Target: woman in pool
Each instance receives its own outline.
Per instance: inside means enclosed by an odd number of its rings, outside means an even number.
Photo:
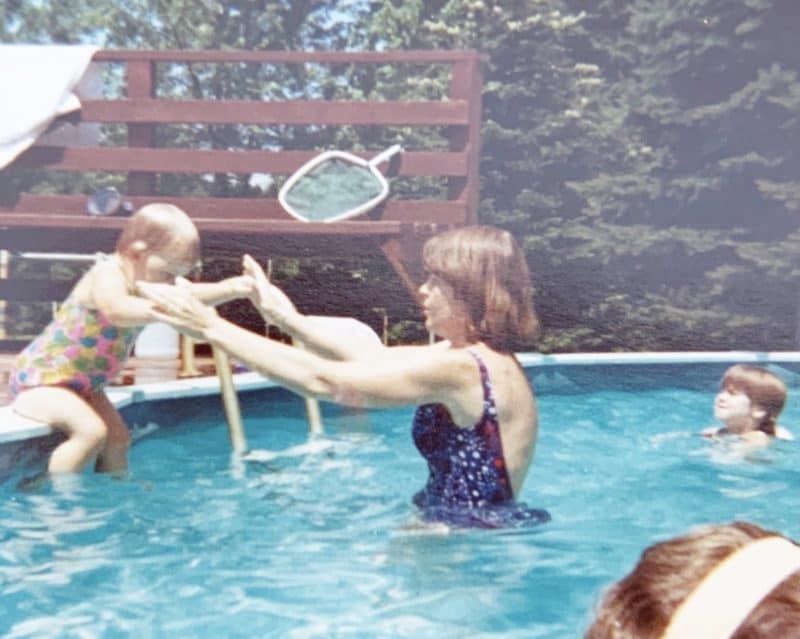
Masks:
[[[463,525],[492,527],[522,525],[547,521],[549,514],[516,503],[534,454],[538,430],[537,406],[532,389],[513,353],[515,349],[531,345],[538,332],[538,321],[532,307],[532,288],[524,255],[510,233],[487,226],[472,226],[444,232],[425,243],[423,259],[429,276],[419,289],[427,329],[444,339],[432,345],[391,347],[344,342],[297,311],[285,295],[269,283],[261,268],[248,256],[244,257],[245,273],[254,280],[253,301],[265,319],[307,346],[308,350],[296,349],[233,325],[183,291],[141,284],[141,292],[157,303],[153,316],[197,335],[290,389],[307,396],[354,406],[382,407],[420,404],[413,421],[413,439],[428,464],[429,476],[425,487],[413,497],[427,520]]]
[[[777,424],[777,419],[784,407],[787,395],[786,387],[782,380],[765,368],[752,365],[734,365],[725,372],[720,382],[720,390],[714,400],[714,416],[724,425],[703,430],[703,436],[714,438],[725,436],[734,436],[749,448],[765,446],[775,439],[794,439],[790,432]]]

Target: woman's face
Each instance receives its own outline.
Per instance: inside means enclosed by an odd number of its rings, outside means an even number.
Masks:
[[[452,336],[454,330],[464,329],[466,322],[466,313],[463,303],[455,299],[453,287],[436,275],[430,273],[425,282],[420,286],[419,291],[422,298],[422,308],[425,318],[425,326],[429,331],[447,339]]]

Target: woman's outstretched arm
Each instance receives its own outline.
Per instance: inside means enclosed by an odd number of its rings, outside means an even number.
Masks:
[[[291,299],[280,289],[269,281],[261,266],[248,254],[243,257],[243,273],[254,282],[251,300],[262,316],[267,324],[274,325],[313,352],[329,359],[344,360],[373,359],[381,352],[386,350],[381,341],[369,327],[352,318],[350,327],[340,319],[304,315],[298,311]]]
[[[186,291],[177,289],[173,292],[139,282],[139,291],[154,302],[153,318],[170,323],[178,329],[203,338],[253,369],[295,392],[320,399],[353,406],[395,406],[438,401],[453,407],[456,413],[474,413],[462,403],[477,399],[480,404],[480,390],[473,361],[465,352],[454,352],[437,347],[421,347],[412,351],[404,350],[406,356],[377,357],[371,360],[333,361],[264,337],[235,325],[220,317],[214,309],[203,304]],[[464,389],[477,388],[477,398],[472,398]],[[418,356],[426,350],[428,357]],[[395,349],[383,348],[386,353]]]

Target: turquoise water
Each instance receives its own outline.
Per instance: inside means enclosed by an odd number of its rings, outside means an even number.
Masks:
[[[743,518],[800,539],[800,443],[781,442],[754,460],[743,461],[695,434],[711,422],[711,404],[720,367],[620,367],[576,368],[533,373],[539,392],[541,431],[535,462],[522,494],[524,502],[550,510],[552,522],[533,530],[429,532],[416,528],[410,497],[423,484],[426,470],[409,437],[411,409],[361,414],[324,406],[325,436],[309,438],[300,400],[280,391],[266,391],[242,397],[253,461],[232,460],[218,398],[157,405],[129,415],[131,422],[157,421],[161,428],[138,441],[131,451],[131,479],[119,480],[88,474],[26,493],[4,484],[0,518],[0,631],[3,637],[112,637],[447,638],[472,637],[572,639],[581,636],[602,587],[628,570],[645,545],[699,523]],[[795,384],[781,422],[800,435],[800,402]]]

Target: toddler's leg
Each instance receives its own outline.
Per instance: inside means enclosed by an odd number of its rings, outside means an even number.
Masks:
[[[127,455],[131,439],[129,430],[122,417],[102,390],[89,396],[89,402],[97,413],[103,420],[107,428],[107,436],[104,446],[99,452],[95,468],[97,472],[124,473],[128,467]]]
[[[55,387],[38,387],[23,391],[14,401],[12,405],[14,410],[25,417],[48,424],[66,434],[67,440],[58,446],[51,455],[48,465],[49,473],[80,472],[90,460],[94,458],[106,443],[107,427],[100,415],[84,399],[67,389]]]

